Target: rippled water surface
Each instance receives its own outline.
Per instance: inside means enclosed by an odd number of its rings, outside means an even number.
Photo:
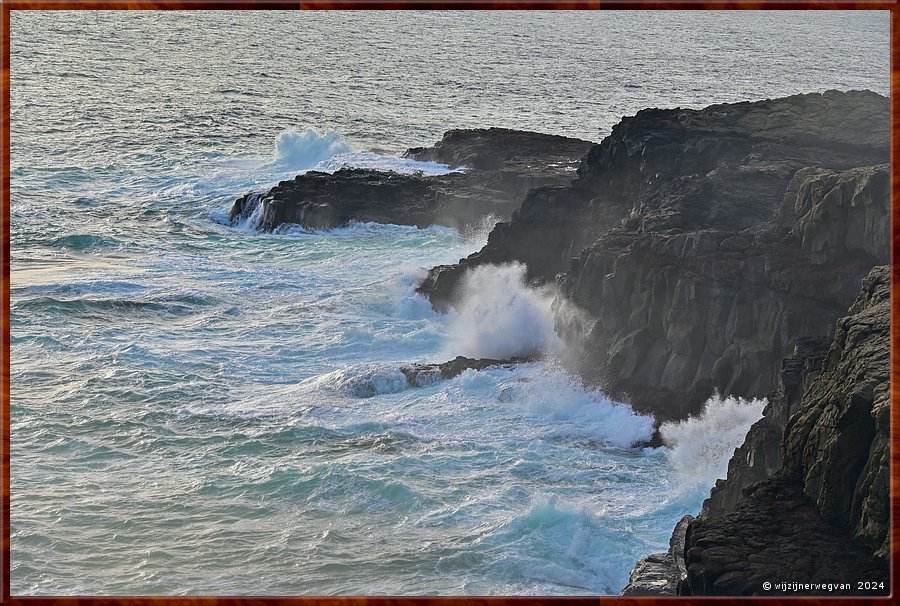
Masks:
[[[696,509],[734,444],[716,443],[714,457],[687,470],[665,449],[630,449],[630,441],[648,436],[650,421],[582,386],[551,359],[409,389],[398,368],[409,361],[440,361],[467,351],[459,319],[437,315],[413,290],[428,266],[455,261],[483,246],[486,230],[466,237],[450,229],[357,225],[325,233],[286,229],[271,235],[225,224],[234,197],[317,165],[330,170],[343,163],[435,172],[446,169],[395,158],[406,147],[432,144],[450,127],[506,126],[599,140],[620,117],[649,106],[694,106],[836,88],[888,91],[888,13],[504,13],[52,12],[14,11],[12,15],[12,295],[12,590],[14,594],[597,594],[619,592],[636,558],[665,548],[673,522]],[[708,432],[737,418],[725,401]]]

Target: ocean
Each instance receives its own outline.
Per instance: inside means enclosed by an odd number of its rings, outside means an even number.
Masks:
[[[332,171],[345,164],[441,174],[451,168],[399,158],[407,147],[431,145],[448,129],[499,126],[601,140],[619,119],[646,107],[694,107],[838,88],[889,92],[888,12],[294,12],[14,11],[11,16],[11,586],[13,594],[583,595],[619,593],[637,559],[666,549],[674,522],[697,509],[764,404],[712,395],[704,416],[669,429],[666,448],[634,447],[652,434],[653,421],[581,383],[559,362],[565,347],[552,332],[551,294],[529,291],[516,267],[494,268],[474,295],[482,301],[445,316],[414,292],[428,268],[466,256],[483,246],[491,224],[466,235],[450,228],[357,224],[322,233],[295,226],[264,234],[226,220],[233,199],[313,168]],[[398,370],[404,363],[509,353],[537,334],[547,354],[543,361],[464,374],[417,389]]]

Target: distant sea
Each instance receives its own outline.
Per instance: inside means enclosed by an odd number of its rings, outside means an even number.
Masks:
[[[17,594],[604,594],[620,592],[636,559],[665,548],[674,522],[697,508],[763,404],[713,398],[700,422],[709,441],[688,440],[655,450],[630,446],[651,433],[652,421],[582,385],[553,358],[508,369],[472,371],[425,388],[408,388],[400,364],[485,354],[478,332],[499,325],[482,312],[439,315],[413,290],[428,267],[458,260],[483,246],[489,227],[468,236],[447,228],[360,224],[322,233],[291,227],[269,235],[226,221],[232,200],[313,167],[331,171],[344,164],[440,174],[449,168],[398,158],[407,147],[433,144],[450,128],[504,126],[600,141],[620,118],[646,107],[692,107],[838,88],[889,92],[888,12],[162,12],[14,11],[11,16],[12,356],[12,593]],[[550,321],[546,300],[519,287],[481,291],[486,298],[516,297],[511,312],[538,324]],[[515,330],[494,340],[515,347]],[[515,267],[496,271],[516,285]]]

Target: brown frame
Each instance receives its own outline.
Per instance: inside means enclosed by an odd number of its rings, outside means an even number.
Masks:
[[[794,600],[810,605],[877,604],[895,603],[892,596],[868,597],[629,597],[611,596],[589,597],[278,597],[231,596],[175,597],[162,596],[36,597],[10,595],[10,169],[10,10],[137,10],[382,9],[573,9],[728,10],[845,9],[890,11],[890,71],[891,159],[900,156],[900,0],[685,0],[669,2],[654,0],[490,0],[325,0],[298,1],[268,0],[0,0],[0,42],[2,46],[0,113],[0,233],[0,389],[0,561],[0,603],[42,606],[109,606],[115,604],[126,606],[277,606],[446,606],[465,603],[480,606],[522,606],[526,604],[573,606],[604,604],[620,606],[664,606],[677,603],[698,606],[712,602],[768,606]],[[891,484],[891,529],[898,528],[900,489],[900,363],[893,354],[900,350],[900,256],[900,178],[896,161],[891,162],[891,389]],[[891,589],[900,569],[900,533],[891,532]]]

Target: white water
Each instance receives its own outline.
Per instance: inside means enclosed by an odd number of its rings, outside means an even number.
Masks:
[[[674,469],[683,479],[686,486],[694,485],[704,491],[714,484],[717,478],[724,478],[727,472],[728,463],[736,446],[741,444],[750,426],[761,418],[766,401],[758,399],[747,400],[734,397],[725,397],[715,394],[706,401],[700,414],[682,421],[665,423],[660,426],[660,434],[668,449],[667,456]]]
[[[490,265],[479,266],[465,275],[460,285],[461,301],[450,323],[450,340],[448,354],[480,358],[504,359],[517,356],[527,356],[550,352],[560,353],[564,345],[554,330],[552,306],[554,294],[550,288],[534,289],[525,286],[525,266],[519,263],[500,266]]]

